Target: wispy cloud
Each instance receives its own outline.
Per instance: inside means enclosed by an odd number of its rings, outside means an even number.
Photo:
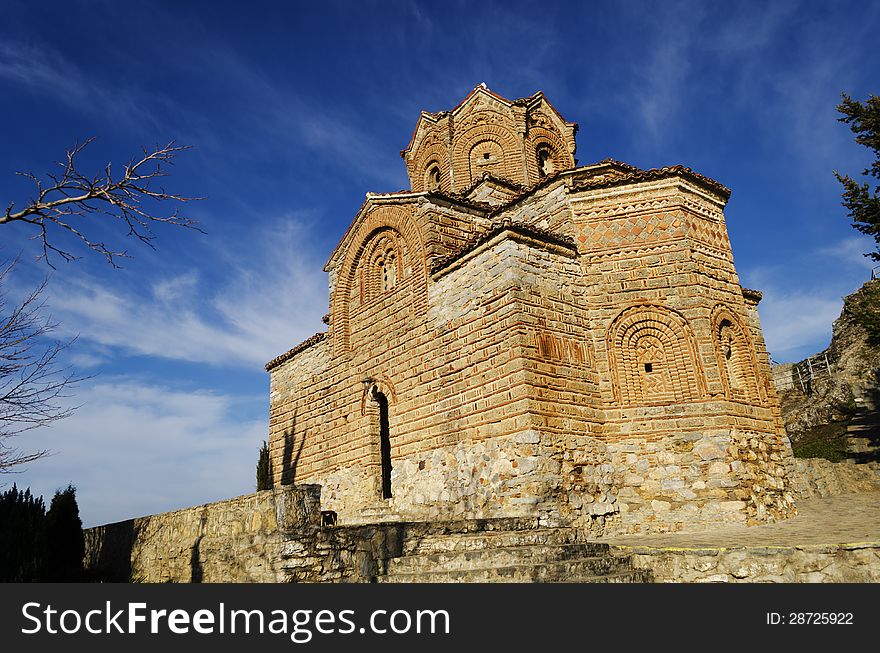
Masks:
[[[874,249],[869,238],[864,236],[853,236],[817,249],[817,254],[844,264],[870,271],[877,266],[877,262],[864,255]]]
[[[204,280],[193,270],[159,278],[144,291],[119,284],[104,287],[91,277],[56,279],[50,285],[50,306],[62,329],[70,329],[69,335],[78,335],[78,348],[95,346],[129,355],[150,356],[174,360],[258,369],[263,363],[309,336],[322,327],[320,320],[328,305],[326,276],[321,270],[322,262],[301,243],[308,241],[307,228],[294,217],[278,220],[264,232],[256,234],[250,243],[239,243],[234,254],[227,254],[228,266],[219,280]],[[101,353],[85,351],[93,356]]]
[[[207,391],[182,392],[167,387],[144,384],[132,378],[106,378],[79,391],[75,402],[81,405],[73,416],[47,429],[31,432],[26,443],[28,449],[47,448],[55,454],[30,465],[22,474],[6,477],[1,481],[26,486],[49,500],[55,490],[69,482],[76,486],[79,506],[84,525],[89,526],[223,499],[253,491],[255,466],[259,444],[267,436],[265,420],[243,418],[237,413],[244,398]]]
[[[120,85],[118,79],[106,84],[98,75],[89,74],[71,62],[49,45],[44,43],[28,43],[11,40],[0,41],[0,78],[12,83],[21,85],[52,98],[53,102],[62,102],[79,111],[106,119],[111,115],[114,121],[140,125],[148,124],[157,126],[158,120],[149,108],[149,98],[155,95],[137,92],[134,88]]]
[[[246,137],[246,147],[236,149],[249,152],[255,147],[282,151],[287,158],[298,156],[300,165],[303,151],[311,152],[314,161],[322,166],[332,166],[342,171],[355,174],[389,189],[397,190],[406,179],[404,168],[394,150],[376,138],[370,125],[352,105],[336,106],[324,98],[311,95],[303,87],[292,86],[289,78],[281,78],[246,60],[224,43],[209,42],[204,44],[186,65],[201,74],[211,70],[215,77],[203,81],[213,88],[219,85],[235,92],[227,99],[231,106],[241,103],[240,111],[230,111],[226,117],[239,124],[228,124],[219,129],[217,124],[206,124],[202,116],[190,115],[187,119],[195,131],[193,140],[204,144],[213,151],[228,155],[230,144]]]

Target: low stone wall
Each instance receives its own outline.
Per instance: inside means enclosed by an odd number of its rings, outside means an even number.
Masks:
[[[793,458],[789,463],[789,474],[793,491],[797,497],[802,499],[833,496],[843,494],[867,492],[880,490],[880,464],[874,463],[858,464],[846,461],[834,463],[820,458]]]
[[[286,487],[177,511],[144,517],[85,530],[85,567],[96,580],[118,582],[368,582],[384,571],[389,558],[400,555],[406,525],[395,524],[342,528],[321,528],[320,523],[320,485],[303,485]]]
[[[701,583],[708,582],[751,583],[757,582],[780,583],[822,583],[833,582],[856,583],[880,582],[880,542],[847,544],[782,547],[761,547],[682,549],[618,546],[612,547],[617,554],[631,556],[633,568],[651,571],[655,582]]]
[[[313,531],[319,524],[320,486],[300,486],[256,493],[220,502],[138,518],[85,530],[86,551],[85,565],[95,577],[111,581],[158,582],[278,582],[286,579],[287,574],[282,565],[286,537]]]

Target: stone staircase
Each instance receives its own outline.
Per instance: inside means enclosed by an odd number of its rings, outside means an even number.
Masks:
[[[350,523],[357,524],[372,524],[390,522],[398,522],[403,521],[400,515],[395,512],[391,506],[390,500],[386,500],[369,507],[360,509],[356,520]]]
[[[582,541],[577,530],[565,528],[540,528],[525,530],[499,530],[431,535],[405,540],[403,547],[403,556],[388,560],[387,573],[376,578],[379,583],[523,583],[538,582],[605,583],[630,583],[653,582],[650,572],[633,569],[630,557],[613,555],[608,544]]]

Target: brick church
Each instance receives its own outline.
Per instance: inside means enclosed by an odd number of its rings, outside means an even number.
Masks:
[[[511,101],[480,85],[452,110],[421,114],[403,156],[412,189],[368,196],[327,262],[330,303],[326,329],[271,361],[270,448],[273,484],[320,483],[322,509],[336,511],[340,524],[392,520],[422,521],[502,517],[538,517],[544,525],[576,525],[595,533],[653,531],[770,521],[795,514],[785,467],[792,454],[782,424],[756,308],[762,294],[739,285],[723,212],[730,190],[683,165],[645,170],[610,159],[578,167],[575,156],[577,124],[566,121],[541,93]]]

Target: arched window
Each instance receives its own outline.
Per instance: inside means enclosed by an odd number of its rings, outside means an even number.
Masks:
[[[439,190],[441,185],[441,171],[439,165],[435,164],[428,167],[425,180],[425,186],[426,190]]]
[[[543,145],[537,149],[538,172],[540,176],[543,177],[553,173],[555,169],[553,162],[553,157],[549,146]]]
[[[720,325],[719,332],[719,340],[721,348],[722,362],[725,369],[727,378],[729,385],[732,390],[742,390],[741,375],[737,369],[736,361],[734,355],[734,341],[733,326],[731,322],[727,320],[723,320]]]
[[[351,306],[361,306],[370,303],[399,288],[409,274],[407,250],[405,241],[398,232],[389,228],[383,228],[376,231],[364,244],[355,266],[354,276],[351,280]]]
[[[745,335],[740,327],[731,318],[723,317],[716,322],[716,344],[721,374],[730,396],[736,398],[747,398],[757,396],[757,384],[755,368],[750,355],[750,347]]]
[[[495,174],[504,174],[504,153],[500,144],[492,140],[487,139],[475,144],[470,151],[469,157],[470,161],[470,175],[472,180],[480,177],[483,173],[487,172]]]
[[[658,336],[646,335],[638,340],[636,347],[636,355],[638,362],[638,371],[643,398],[649,401],[655,400],[662,401],[669,399],[670,377],[664,344]]]
[[[379,286],[381,292],[387,292],[393,289],[397,284],[397,273],[398,269],[397,258],[392,248],[388,249],[377,259],[377,263]]]

